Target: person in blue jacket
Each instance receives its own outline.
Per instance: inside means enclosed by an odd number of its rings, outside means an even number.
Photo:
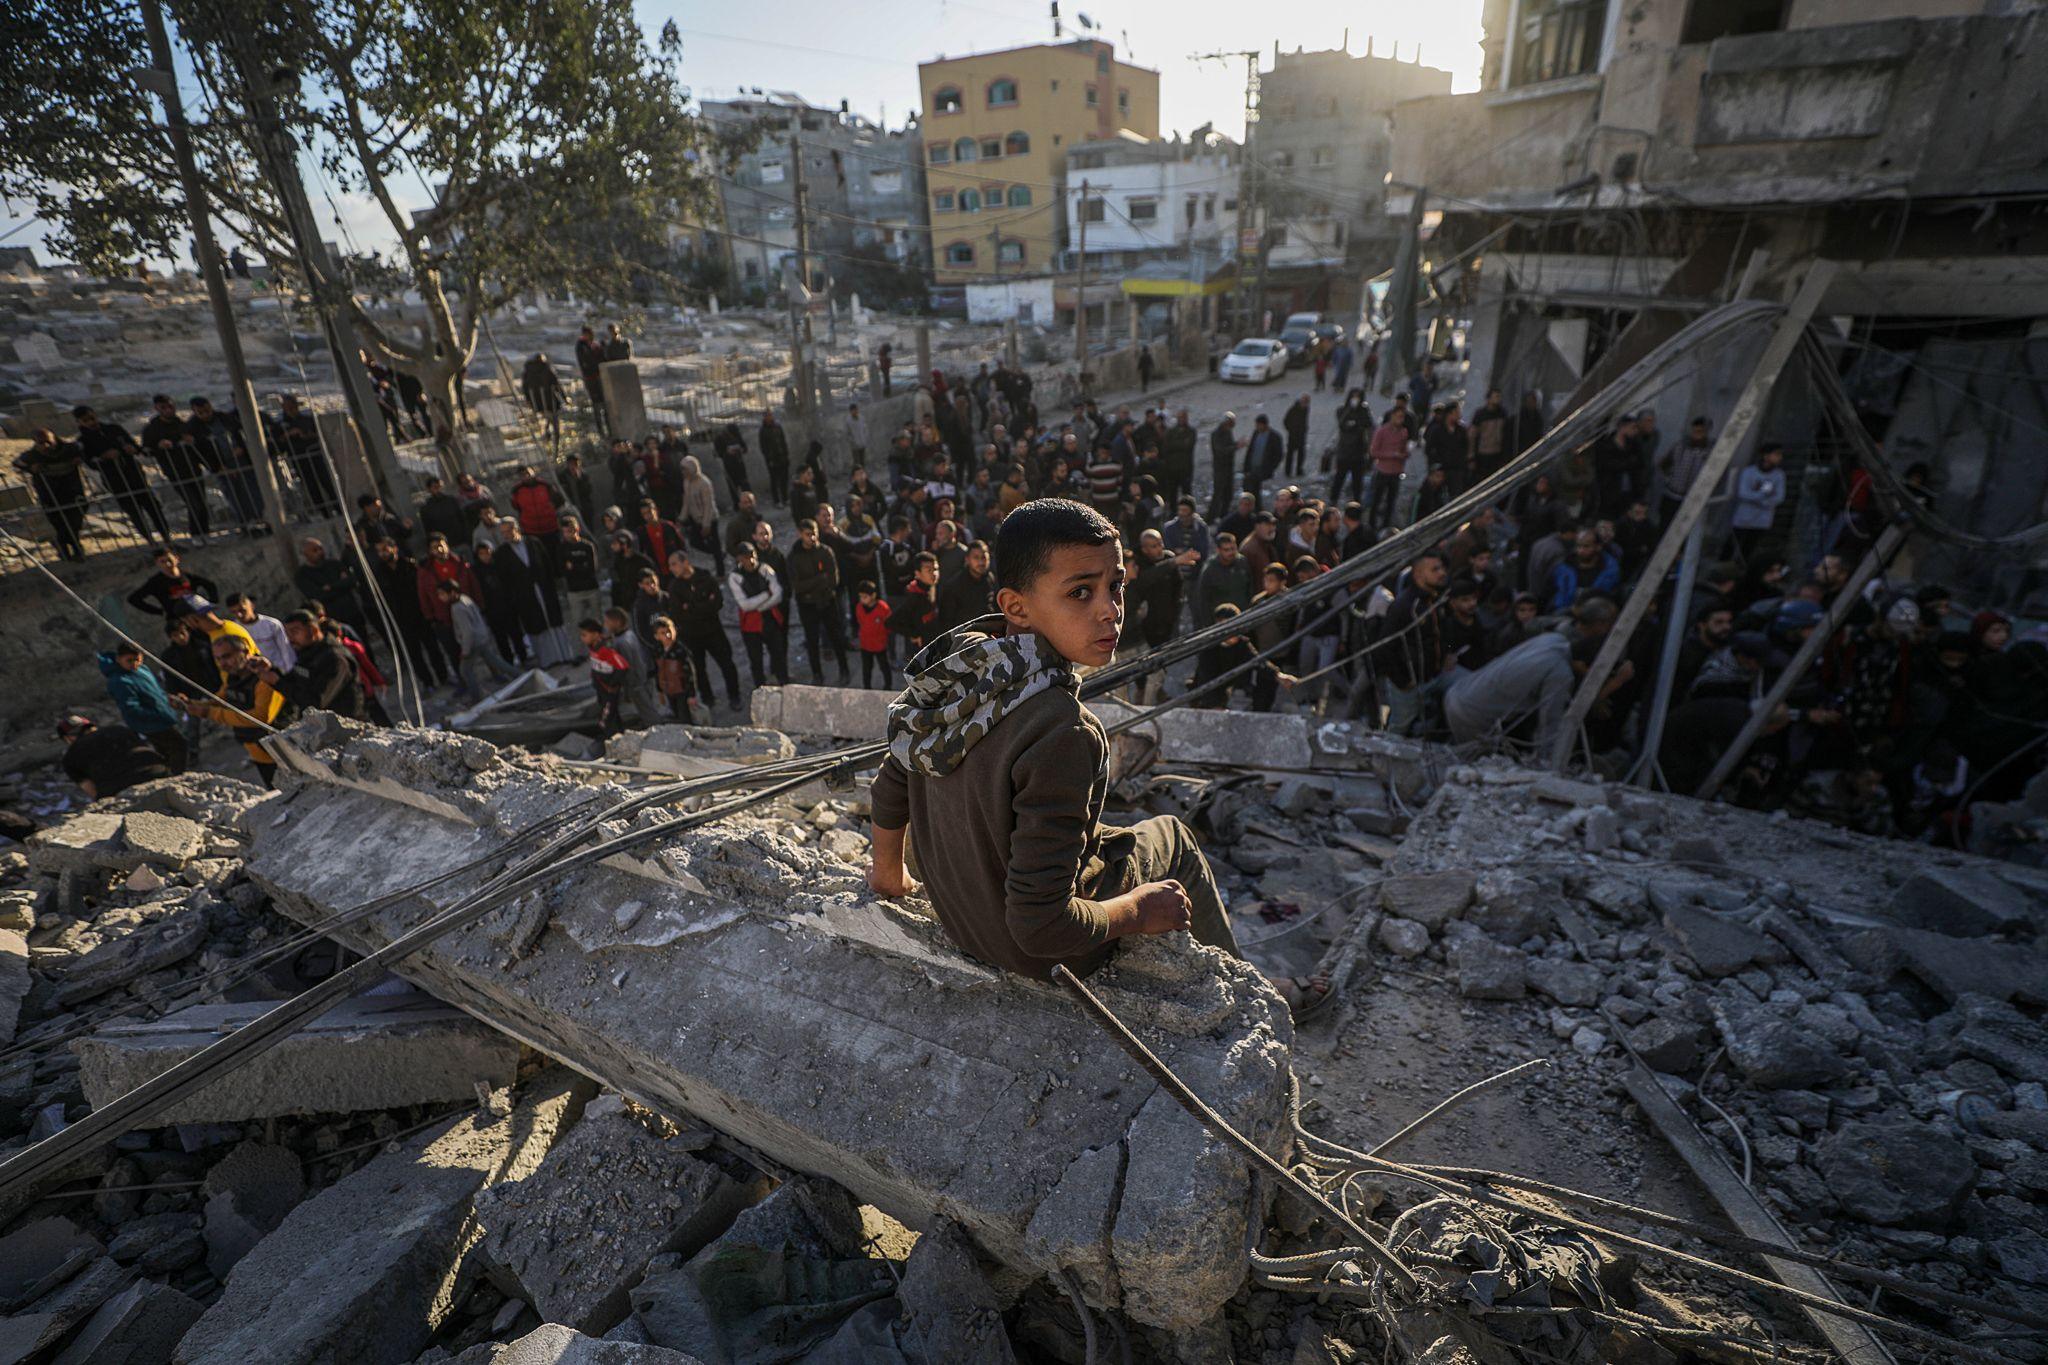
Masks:
[[[158,677],[146,665],[141,647],[125,639],[112,650],[96,655],[109,694],[117,706],[124,723],[148,742],[161,755],[173,774],[183,773],[189,765],[189,747],[179,724],[181,714],[172,706]]]
[[[1589,528],[1576,533],[1573,551],[1552,570],[1548,608],[1552,614],[1568,612],[1587,594],[1616,595],[1622,582],[1619,559],[1601,544],[1598,534]]]

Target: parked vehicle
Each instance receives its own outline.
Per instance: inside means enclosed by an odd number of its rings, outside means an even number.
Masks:
[[[1316,335],[1312,327],[1290,325],[1281,332],[1280,340],[1286,347],[1288,354],[1288,366],[1292,367],[1306,363],[1309,359],[1316,341]]]
[[[1229,382],[1263,383],[1285,375],[1291,362],[1289,349],[1282,340],[1267,338],[1252,338],[1240,341],[1219,363],[1217,372],[1219,379]]]

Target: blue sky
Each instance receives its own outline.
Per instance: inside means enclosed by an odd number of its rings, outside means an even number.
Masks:
[[[891,0],[866,5],[845,0],[785,0],[751,6],[635,0],[650,37],[670,18],[683,30],[683,76],[700,98],[729,98],[743,89],[786,90],[827,106],[845,98],[856,111],[898,126],[917,103],[919,61],[1048,40],[1052,36],[1047,4],[1037,0]],[[1061,0],[1062,18],[1071,37],[1085,13],[1126,58],[1161,71],[1163,131],[1186,131],[1210,121],[1232,137],[1242,132],[1243,68],[1241,62],[1194,62],[1192,53],[1257,48],[1269,55],[1276,39],[1285,50],[1334,48],[1349,37],[1351,51],[1397,52],[1452,71],[1456,90],[1477,88],[1481,0],[1367,0],[1347,6],[1291,0],[1253,5],[1243,0]],[[368,200],[328,194],[316,183],[311,186],[317,213],[329,237],[341,237],[337,215],[356,245],[366,248],[387,242],[381,215]],[[0,205],[0,240],[41,245],[44,229]]]

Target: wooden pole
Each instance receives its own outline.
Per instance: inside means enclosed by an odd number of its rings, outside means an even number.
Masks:
[[[1620,661],[1634,631],[1648,614],[1660,587],[1732,463],[1762,415],[1776,381],[1790,359],[1836,270],[1834,261],[1816,260],[1762,353],[1707,458],[1688,489],[1592,665],[1574,695],[1548,759],[1550,768],[1561,771],[1570,757],[1580,731],[1604,685]]]

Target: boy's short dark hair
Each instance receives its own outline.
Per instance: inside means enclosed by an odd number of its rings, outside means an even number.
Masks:
[[[585,618],[578,622],[578,632],[588,632],[603,635],[603,625],[595,618]]]
[[[665,614],[659,614],[652,617],[649,622],[650,630],[657,630],[665,626],[673,630],[676,626],[674,620]]]
[[[111,652],[118,658],[141,657],[144,653],[142,647],[134,641],[125,639],[118,642]]]
[[[628,624],[628,617],[624,610],[617,607],[607,608],[604,614],[604,621],[609,622],[615,620],[622,625]]]
[[[1212,614],[1215,621],[1223,621],[1240,614],[1242,609],[1234,603],[1224,602],[1217,605]]]
[[[1020,504],[1000,524],[995,537],[994,564],[998,587],[1023,592],[1047,569],[1052,552],[1062,546],[1096,547],[1117,542],[1119,534],[1110,521],[1092,507],[1064,498],[1040,498]]]
[[[879,596],[879,586],[873,579],[864,579],[856,584],[856,595],[865,594],[873,594]]]
[[[913,569],[926,566],[938,567],[939,561],[936,555],[928,551],[922,551],[913,557]]]

